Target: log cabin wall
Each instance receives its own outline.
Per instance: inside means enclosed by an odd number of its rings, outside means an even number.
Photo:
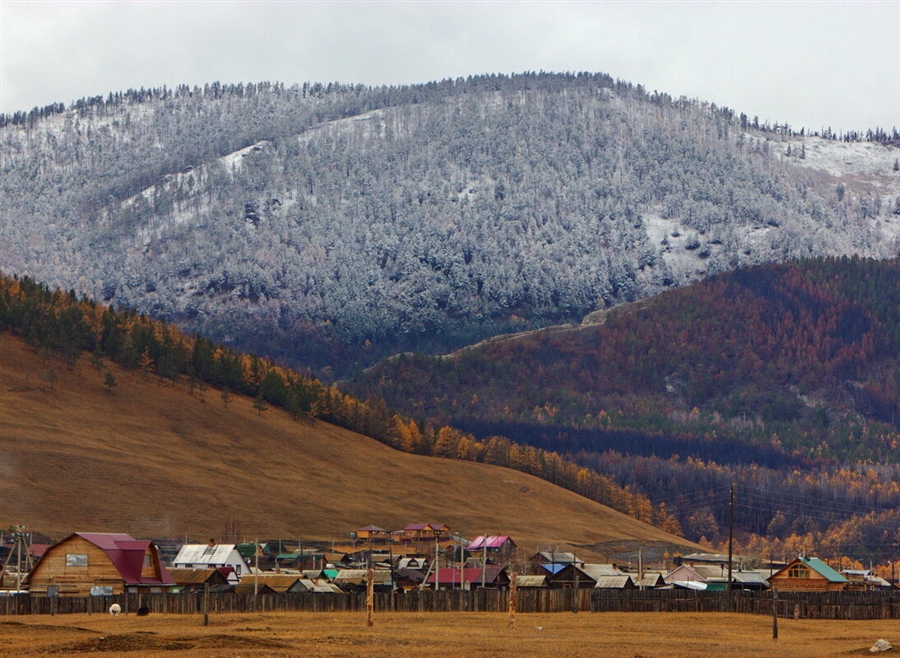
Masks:
[[[92,586],[111,586],[114,594],[121,594],[124,590],[124,580],[105,552],[100,548],[79,536],[75,535],[50,548],[35,567],[29,579],[31,594],[46,595],[49,586],[56,586],[58,595],[63,596],[86,596],[90,594]]]

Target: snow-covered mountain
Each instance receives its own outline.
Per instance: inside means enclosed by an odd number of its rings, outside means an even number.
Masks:
[[[130,91],[0,120],[0,268],[169,319],[205,334],[300,364],[346,371],[402,349],[444,351],[500,333],[576,321],[588,313],[742,265],[813,255],[896,256],[900,251],[900,151],[897,136],[876,132],[877,141],[848,141],[796,133],[785,126],[757,126],[728,108],[655,94],[601,74],[489,76],[400,88],[268,84]]]

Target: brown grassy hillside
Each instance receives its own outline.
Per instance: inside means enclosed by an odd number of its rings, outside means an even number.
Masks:
[[[194,391],[107,364],[100,372],[83,356],[72,369],[54,358],[37,355],[10,334],[0,334],[0,527],[21,524],[58,537],[72,531],[126,531],[138,536],[217,537],[232,519],[246,537],[346,538],[348,533],[371,522],[391,530],[413,522],[441,521],[465,536],[498,532],[512,535],[524,550],[562,546],[629,551],[646,546],[686,542],[537,478],[495,466],[404,454],[357,434],[320,422],[300,424],[278,409],[257,413],[250,400],[236,396],[226,408],[217,390]],[[106,368],[119,382],[109,393],[103,382]],[[48,375],[52,368],[58,378],[51,386]]]

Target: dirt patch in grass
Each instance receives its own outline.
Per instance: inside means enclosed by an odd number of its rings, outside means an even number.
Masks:
[[[47,648],[45,654],[63,654],[137,652],[144,654],[153,651],[178,651],[183,652],[194,649],[283,649],[291,647],[283,642],[260,638],[250,638],[227,634],[221,634],[195,637],[177,638],[160,637],[155,632],[137,632],[97,637]]]
[[[185,651],[193,648],[193,644],[177,640],[161,638],[145,633],[129,633],[123,634],[96,637],[81,641],[63,644],[45,649],[45,653],[68,655],[86,653],[129,652],[166,651]]]

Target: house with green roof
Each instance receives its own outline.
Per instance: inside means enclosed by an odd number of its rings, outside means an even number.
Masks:
[[[787,591],[841,591],[847,589],[849,584],[848,579],[818,558],[798,557],[770,576],[769,581],[771,587],[776,590]]]

